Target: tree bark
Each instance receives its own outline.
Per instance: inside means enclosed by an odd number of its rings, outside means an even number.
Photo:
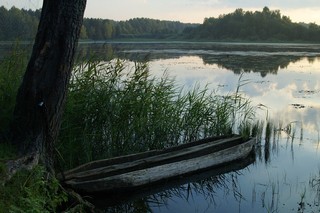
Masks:
[[[21,85],[18,92],[11,131],[13,144],[17,147],[21,156],[30,156],[28,163],[32,158],[32,164],[36,164],[40,162],[45,165],[50,172],[53,172],[54,158],[54,144],[57,139],[59,130],[61,123],[61,119],[66,98],[68,84],[71,74],[74,56],[82,24],[84,11],[86,4],[86,0],[44,0],[42,10],[39,26],[31,56]]]

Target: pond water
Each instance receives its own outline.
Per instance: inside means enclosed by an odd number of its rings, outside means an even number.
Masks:
[[[80,54],[84,55],[94,52],[107,59],[112,55],[132,61],[139,61],[148,60],[151,72],[156,76],[160,76],[166,71],[170,76],[174,76],[178,84],[187,89],[192,87],[197,83],[201,86],[206,86],[222,94],[229,94],[235,91],[239,83],[244,84],[240,89],[241,93],[251,100],[252,104],[256,108],[257,116],[260,120],[270,119],[279,129],[275,131],[270,141],[263,139],[256,146],[255,155],[246,160],[221,171],[211,171],[192,177],[184,179],[180,184],[169,185],[164,189],[151,190],[148,194],[111,208],[104,207],[104,212],[246,212],[320,212],[320,156],[319,151],[320,134],[320,45],[308,44],[264,44],[173,42],[151,42],[145,43],[125,42],[113,43],[100,43],[82,44]],[[291,130],[289,134],[287,126]]]
[[[141,61],[148,60],[151,73],[156,76],[162,76],[165,71],[176,79],[178,84],[187,89],[192,88],[196,83],[201,86],[207,86],[218,93],[227,94],[235,92],[239,82],[244,85],[240,87],[241,93],[251,100],[252,104],[256,109],[257,118],[263,120],[269,119],[279,128],[274,133],[270,141],[264,138],[256,145],[254,155],[242,161],[218,171],[214,170],[181,180],[181,183],[168,184],[165,188],[157,188],[147,191],[144,195],[111,207],[100,207],[103,212],[153,212],[157,213],[168,212],[245,212],[320,212],[320,77],[320,45],[308,44],[258,44],[195,42],[111,42],[107,43],[89,43],[81,44],[79,53],[81,57],[95,53],[107,61],[113,56],[131,61]]]

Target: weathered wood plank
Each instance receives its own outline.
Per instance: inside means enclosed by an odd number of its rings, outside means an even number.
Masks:
[[[170,152],[179,150],[197,145],[205,144],[206,143],[216,141],[222,139],[226,139],[232,137],[232,136],[228,135],[230,136],[218,136],[210,137],[196,141],[191,142],[179,145],[162,150],[153,150],[140,153],[123,156],[113,158],[109,159],[104,159],[90,162],[79,166],[75,168],[68,171],[64,172],[64,175],[67,176],[70,174],[79,173],[79,172],[86,171],[111,165],[119,164],[127,162],[130,162],[153,156]],[[239,136],[232,135],[234,139],[239,138]]]
[[[137,187],[150,184],[172,178],[185,174],[193,173],[212,167],[220,165],[248,156],[252,149],[254,142],[254,138],[248,141],[239,145],[220,150],[216,152],[188,159],[147,168],[109,176],[102,178],[83,181],[80,179],[75,179],[67,180],[65,183],[76,189],[91,193],[102,191],[108,191],[116,189],[121,190]]]
[[[213,187],[215,181],[219,181],[220,177],[215,177],[230,172],[234,172],[245,168],[251,164],[255,162],[255,156],[252,151],[247,157],[236,160],[218,167],[214,167],[190,174],[182,175],[177,178],[166,179],[165,181],[156,182],[152,184],[134,188],[121,190],[116,190],[106,191],[95,193],[90,193],[90,201],[97,207],[104,209],[109,206],[121,205],[121,204],[136,200],[140,198],[145,197],[169,190],[174,193],[184,188],[182,185],[188,184],[192,183],[192,185],[197,184],[195,185],[202,184],[204,180],[208,182],[209,180]]]
[[[70,173],[67,175],[65,175],[65,180],[72,179],[78,179],[82,181],[93,179],[97,179],[103,177],[122,173],[150,167],[178,161],[192,158],[204,155],[221,150],[228,147],[234,146],[242,142],[242,137],[233,137],[226,139],[222,139],[201,144],[196,146],[190,146],[186,148],[180,149],[175,149],[175,151],[171,151],[166,150],[163,154],[159,154],[134,161],[127,161],[129,162],[115,164],[103,167],[80,172],[76,173]]]

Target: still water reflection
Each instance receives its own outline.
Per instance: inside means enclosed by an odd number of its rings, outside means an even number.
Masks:
[[[271,139],[261,138],[257,144],[254,157],[221,171],[211,171],[183,181],[148,193],[143,196],[113,207],[103,207],[103,212],[320,212],[320,158],[319,154],[320,104],[320,45],[260,44],[178,43],[129,43],[120,43],[88,44],[80,46],[82,50],[79,54],[83,57],[95,52],[104,59],[109,59],[113,56],[131,61],[137,61],[148,60],[151,72],[156,76],[161,76],[165,70],[170,76],[174,76],[178,83],[186,89],[191,88],[197,83],[202,86],[209,84],[210,88],[222,94],[229,94],[236,90],[239,79],[240,73],[244,73],[242,78],[247,83],[241,87],[241,92],[250,99],[257,112],[257,118],[264,120],[272,120],[274,127]]]
[[[257,144],[254,156],[218,171],[212,171],[192,177],[186,178],[177,183],[145,192],[141,192],[141,196],[128,201],[123,198],[116,201],[126,201],[113,207],[99,206],[102,212],[228,212],[320,212],[320,157],[319,153],[320,129],[320,45],[294,44],[245,44],[171,42],[161,43],[157,42],[141,43],[127,42],[125,43],[100,43],[80,44],[79,58],[89,57],[94,53],[100,58],[107,60],[115,57],[132,61],[139,61],[148,60],[151,72],[156,76],[162,76],[164,71],[176,78],[178,84],[187,89],[192,88],[197,82],[201,87],[209,84],[210,88],[221,94],[229,94],[235,91],[238,85],[240,73],[244,73],[241,78],[247,83],[241,87],[241,92],[251,100],[252,104],[256,109],[257,118],[263,120],[272,120],[274,126],[272,138],[261,138]],[[102,203],[108,203],[105,199]]]

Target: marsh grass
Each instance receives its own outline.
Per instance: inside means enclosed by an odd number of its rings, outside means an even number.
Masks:
[[[69,92],[63,123],[57,148],[59,162],[67,168],[86,162],[102,158],[111,157],[154,149],[160,149],[178,144],[192,141],[210,136],[227,135],[234,133],[240,133],[247,137],[256,133],[252,131],[254,109],[250,106],[250,101],[241,94],[241,87],[248,82],[239,79],[237,91],[233,94],[222,96],[204,86],[196,85],[188,91],[178,86],[174,79],[165,72],[161,78],[151,77],[147,63],[135,63],[132,67],[127,61],[115,60],[108,62],[96,60],[92,58],[78,63],[75,67],[70,83]],[[12,49],[12,53],[0,61],[0,138],[2,142],[6,140],[4,136],[9,129],[15,102],[16,94],[25,70],[27,63],[28,54],[17,46]]]
[[[147,63],[136,63],[132,66],[127,61],[115,60],[108,62],[91,59],[80,63],[75,68],[70,83],[68,98],[57,148],[58,163],[65,169],[93,160],[167,147],[211,136],[228,135],[234,133],[239,133],[246,137],[254,136],[261,137],[265,123],[255,120],[254,115],[255,108],[251,106],[251,102],[242,94],[241,89],[247,82],[239,79],[237,90],[229,95],[222,96],[204,86],[196,85],[189,92],[178,86],[175,80],[166,73],[160,78],[155,78],[150,75]],[[22,173],[13,179],[12,185],[1,189],[0,209],[10,209],[15,212],[23,212],[27,207],[37,212],[53,210],[60,203],[66,199],[65,194],[61,191],[57,182],[46,184],[42,168],[37,168],[30,173]],[[8,129],[14,106],[16,94],[27,63],[27,54],[19,50],[14,50],[10,56],[0,61],[0,134]],[[4,169],[1,165],[1,160],[14,157],[14,149],[5,143],[0,143],[0,172]],[[54,203],[47,203],[52,199]]]
[[[197,85],[187,92],[182,88],[176,87],[177,83],[165,71],[161,78],[151,77],[147,63],[135,63],[131,65],[127,61],[115,60],[108,62],[91,59],[76,65],[70,84],[68,100],[64,117],[58,149],[61,154],[64,165],[69,168],[79,164],[98,159],[145,151],[153,149],[160,149],[178,144],[192,141],[210,136],[229,135],[239,130],[248,137],[252,134],[253,110],[249,101],[244,98],[238,90],[235,94],[223,96],[216,94],[215,91],[210,91],[207,86],[201,87]],[[235,128],[235,122],[241,127]]]
[[[17,44],[11,48],[12,50],[9,55],[1,59],[0,60],[0,133],[7,131],[12,118],[13,112],[14,107],[16,99],[16,95],[24,73],[26,68],[28,54]],[[3,137],[2,140],[6,140]]]

